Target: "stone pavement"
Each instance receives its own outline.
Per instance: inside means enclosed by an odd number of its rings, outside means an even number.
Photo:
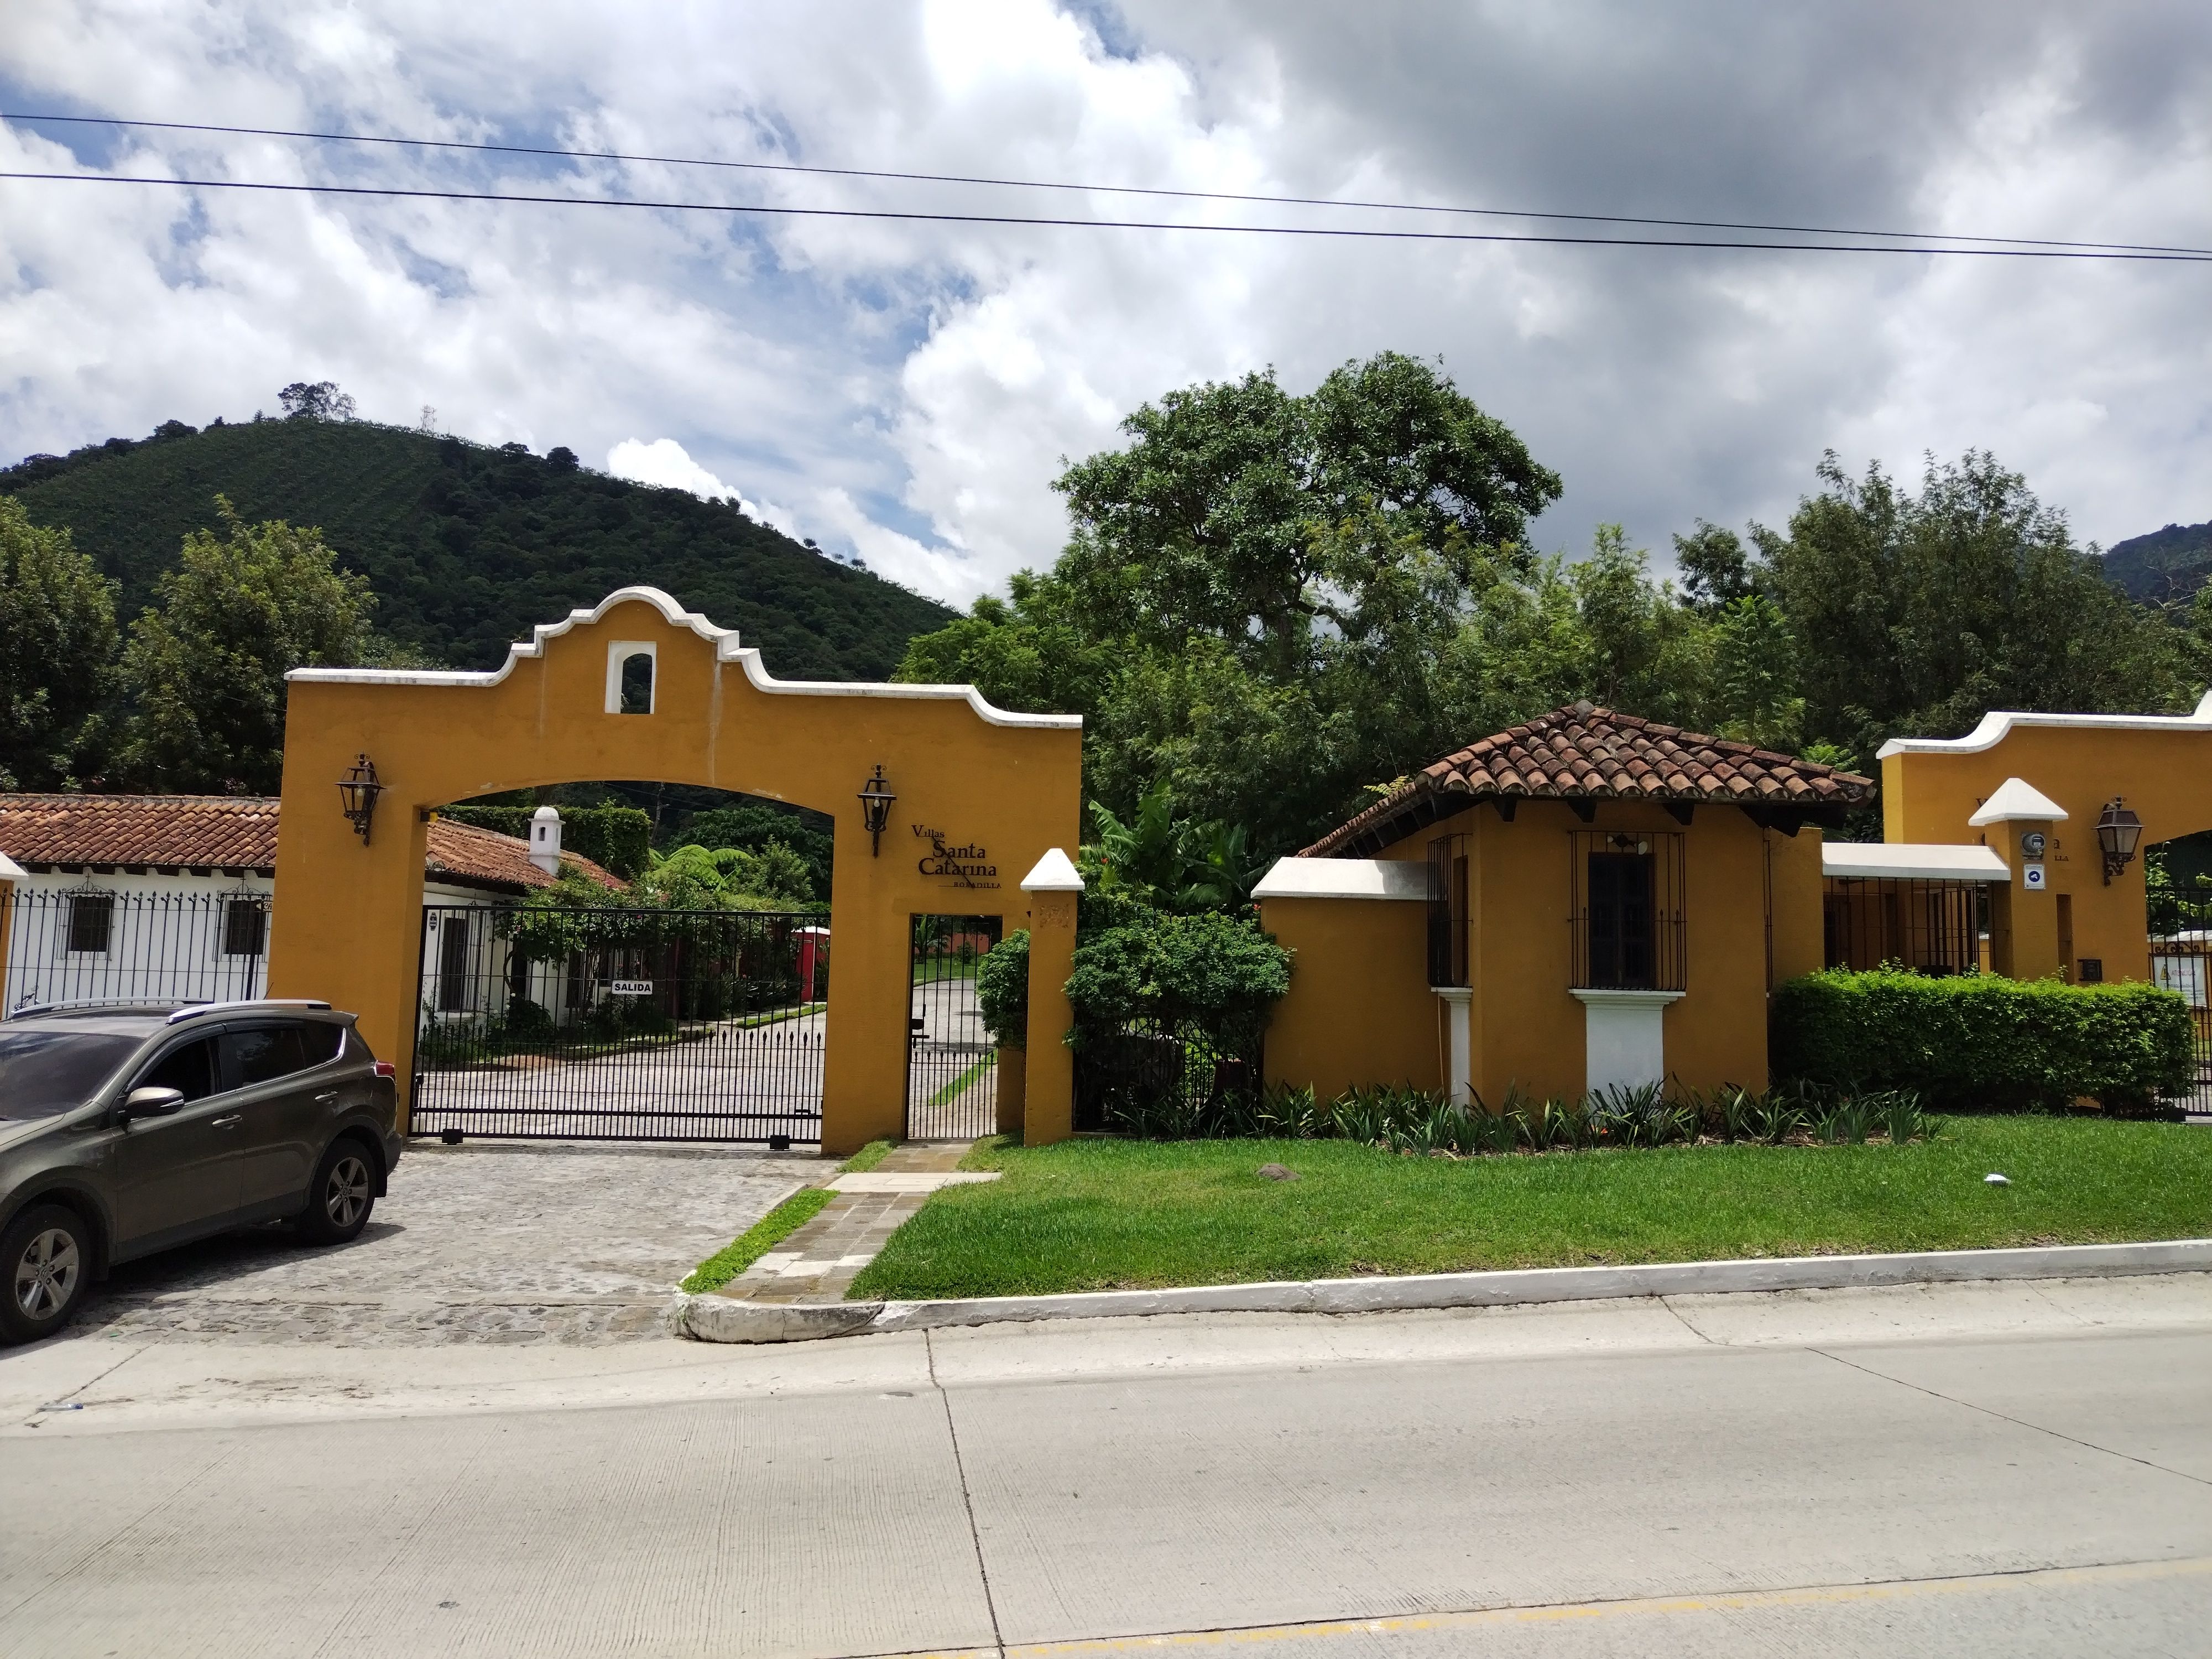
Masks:
[[[824,1209],[717,1293],[748,1302],[781,1304],[840,1303],[858,1273],[880,1251],[892,1233],[926,1203],[929,1191],[841,1191]],[[943,1176],[954,1172],[975,1144],[972,1140],[912,1142],[893,1147],[870,1176]],[[860,1184],[881,1187],[903,1183],[869,1182],[864,1177],[845,1177]]]
[[[265,1228],[222,1237],[118,1267],[58,1341],[286,1343],[382,1347],[484,1343],[595,1345],[665,1336],[661,1316],[672,1288],[688,1271],[823,1170],[813,1156],[751,1149],[470,1140],[458,1147],[411,1142],[360,1239],[335,1249],[303,1248],[282,1229]]]

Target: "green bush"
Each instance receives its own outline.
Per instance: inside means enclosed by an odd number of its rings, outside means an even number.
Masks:
[[[2191,1016],[2179,994],[2144,983],[2072,987],[2054,980],[2022,981],[1989,974],[1929,978],[1895,968],[1867,971],[1826,970],[1789,982],[1777,989],[1771,1018],[1771,1069],[1776,1078],[1846,1091],[1908,1089],[1935,1110],[2060,1110],[2087,1097],[2112,1113],[2137,1114],[2188,1088],[2194,1068]]]
[[[1144,922],[1110,927],[1077,945],[1066,990],[1077,1019],[1069,1046],[1076,1047],[1139,1021],[1156,1022],[1162,1030],[1197,1029],[1223,1054],[1254,1054],[1274,1006],[1289,988],[1291,954],[1251,921],[1216,913],[1182,915],[1153,913]]]
[[[975,969],[975,997],[984,1024],[996,1042],[1006,1048],[1025,1048],[1029,987],[1030,933],[1024,929],[1010,933],[984,956]]]
[[[648,867],[653,823],[649,815],[637,808],[610,805],[587,808],[561,807],[563,850],[592,860],[626,882],[637,879]],[[440,815],[456,822],[527,841],[534,809],[524,806],[454,805],[441,808]]]

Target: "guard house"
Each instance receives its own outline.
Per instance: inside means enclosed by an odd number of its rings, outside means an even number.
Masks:
[[[1270,1027],[1268,1077],[1331,1093],[1358,1084],[1411,1083],[1498,1105],[1512,1088],[1540,1098],[1672,1079],[1692,1087],[1766,1082],[1767,994],[1778,981],[1823,966],[1826,882],[1847,884],[1846,929],[1864,890],[1875,917],[1915,939],[1917,927],[1955,954],[1972,928],[1972,884],[1918,864],[1825,866],[1819,834],[1874,794],[1869,779],[1741,743],[1698,734],[1582,702],[1478,741],[1429,765],[1376,805],[1270,871],[1257,890],[1264,925],[1296,953],[1291,987]],[[1912,906],[1936,893],[1929,922]]]

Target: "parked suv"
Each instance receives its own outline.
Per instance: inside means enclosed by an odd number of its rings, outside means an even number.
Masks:
[[[25,1008],[0,1022],[0,1341],[29,1340],[60,1328],[72,1315],[88,1285],[114,1264],[244,1224],[287,1219],[307,1243],[342,1243],[359,1235],[400,1151],[392,1066],[375,1060],[348,1015],[319,1002],[263,1001],[204,1005],[92,1003]]]

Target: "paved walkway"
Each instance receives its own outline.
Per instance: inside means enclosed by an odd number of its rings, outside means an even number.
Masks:
[[[659,1337],[671,1288],[692,1268],[823,1169],[814,1158],[750,1149],[596,1146],[470,1140],[459,1148],[411,1143],[360,1239],[329,1250],[304,1248],[276,1228],[228,1236],[122,1266],[92,1297],[71,1332],[56,1340],[289,1343],[385,1347],[434,1344],[599,1344]]]
[[[717,1293],[740,1300],[781,1304],[820,1304],[841,1302],[857,1274],[882,1249],[894,1231],[919,1210],[930,1194],[927,1191],[850,1190],[839,1193],[824,1210],[791,1235],[780,1249],[767,1254]],[[871,1174],[880,1176],[946,1175],[954,1172],[974,1145],[973,1141],[910,1142],[894,1147]],[[935,1182],[914,1182],[914,1186],[933,1189]]]

